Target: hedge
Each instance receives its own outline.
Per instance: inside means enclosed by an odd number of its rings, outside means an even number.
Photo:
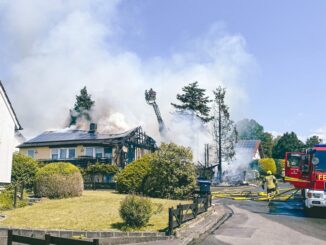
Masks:
[[[117,182],[117,190],[121,193],[142,193],[144,189],[144,185],[146,178],[150,172],[151,168],[150,159],[151,161],[151,154],[148,154],[133,162],[125,167],[122,171],[117,174],[115,178]]]
[[[36,196],[40,197],[57,198],[64,198],[78,196],[82,195],[83,189],[83,179],[79,169],[71,163],[61,162],[47,164],[37,171],[35,179],[35,186],[34,191]]]

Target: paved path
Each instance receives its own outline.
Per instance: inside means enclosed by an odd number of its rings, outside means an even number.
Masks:
[[[301,244],[308,245],[306,244],[325,245],[326,241],[309,236],[292,229],[289,227],[278,223],[262,216],[234,206],[230,206],[234,212],[234,214],[228,221],[205,240],[201,244],[234,244],[238,245],[269,244],[285,245],[290,244],[300,245]]]

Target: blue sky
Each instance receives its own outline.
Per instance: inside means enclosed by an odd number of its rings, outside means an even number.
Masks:
[[[61,63],[52,58],[57,55],[56,50],[76,54],[75,48],[81,50],[88,45],[95,46],[90,41],[80,44],[71,38],[67,39],[71,46],[57,47],[51,40],[60,35],[64,36],[69,35],[57,27],[62,19],[67,18],[77,9],[89,15],[92,22],[85,17],[85,31],[88,24],[93,24],[88,30],[99,29],[98,33],[86,33],[100,40],[96,45],[112,55],[106,62],[128,60],[134,62],[123,68],[132,70],[130,77],[135,76],[140,80],[145,77],[155,80],[157,76],[168,76],[168,80],[190,77],[194,69],[203,64],[213,70],[205,61],[210,52],[192,51],[208,40],[212,42],[225,36],[237,38],[231,52],[218,50],[217,54],[236,54],[232,60],[223,63],[233,63],[228,68],[236,70],[236,78],[232,81],[229,89],[233,91],[238,87],[242,89],[232,96],[245,95],[243,113],[234,113],[236,120],[246,117],[255,119],[264,126],[266,130],[281,133],[288,131],[294,131],[303,138],[317,131],[323,136],[326,131],[326,116],[321,105],[326,94],[325,58],[326,54],[326,1],[312,1],[290,0],[286,1],[232,0],[164,0],[159,1],[147,0],[134,0],[116,1],[111,5],[99,0],[98,5],[106,5],[102,8],[79,0],[77,5],[58,6],[51,0],[52,12],[39,1],[34,1],[33,8],[47,14],[38,18],[27,15],[23,17],[21,25],[15,24],[8,14],[0,31],[5,48],[0,49],[2,56],[0,72],[17,107],[27,127],[31,127],[31,117],[42,116],[42,109],[38,114],[28,115],[23,109],[24,103],[18,97],[31,98],[21,91],[17,92],[16,85],[36,81],[29,73],[38,73],[40,64],[49,61],[50,65]],[[23,37],[8,31],[7,26],[13,25],[18,31],[23,28],[26,33],[25,44],[19,46],[23,51],[18,51],[12,45]],[[40,56],[39,48],[51,49],[51,59],[44,60],[44,52]],[[72,72],[72,79],[78,80],[82,73],[80,67]],[[174,72],[180,62],[173,63],[177,54],[182,56],[182,68]],[[10,5],[9,1],[0,0],[0,13]],[[46,80],[53,75],[52,71],[41,71],[41,77]],[[141,86],[152,85],[159,89],[164,86],[158,81]],[[241,100],[234,102],[237,111],[241,111]],[[71,87],[70,93],[78,91],[82,84]],[[211,39],[209,34],[213,27],[218,29]],[[216,77],[227,80],[229,76],[220,73]],[[94,64],[102,60],[99,56],[94,57]],[[167,67],[167,73],[156,71]],[[34,24],[43,19],[47,24]],[[241,63],[236,62],[239,50]],[[40,103],[41,98],[35,98],[34,103]],[[15,1],[22,5],[22,10],[26,7],[21,1]],[[58,125],[44,125],[42,129]],[[77,58],[74,55],[70,62],[75,62]],[[101,94],[95,88],[93,94]],[[225,87],[230,86],[226,80]],[[187,75],[181,76],[184,70]],[[66,76],[60,76],[56,79],[61,79]],[[198,74],[198,78],[206,77]],[[100,73],[93,76],[98,78]],[[46,85],[40,92],[44,92]],[[73,103],[67,99],[66,103]]]
[[[130,12],[139,28],[135,29],[140,33],[131,33],[132,38],[126,38],[123,42],[127,47],[146,57],[167,55],[177,49],[181,49],[183,43],[204,32],[214,23],[224,23],[228,32],[239,34],[245,38],[248,50],[255,58],[259,66],[259,75],[251,78],[255,81],[246,86],[250,99],[250,108],[248,116],[257,120],[268,130],[283,132],[292,130],[303,136],[311,134],[318,128],[324,126],[326,119],[326,115],[320,105],[326,95],[326,76],[325,71],[326,59],[326,1],[320,1],[267,1],[253,0],[249,1],[207,0],[203,1],[185,0],[174,0],[172,1],[127,1],[122,7],[125,12]]]

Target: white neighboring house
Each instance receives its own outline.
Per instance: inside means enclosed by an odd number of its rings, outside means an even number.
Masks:
[[[17,142],[17,136],[20,135],[19,130],[23,130],[18,120],[4,87],[0,80],[0,183],[10,183],[11,179],[12,159],[13,153],[15,149]]]

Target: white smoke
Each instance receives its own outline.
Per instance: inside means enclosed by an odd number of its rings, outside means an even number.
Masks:
[[[176,95],[183,87],[191,82],[198,81],[200,87],[207,89],[208,95],[212,96],[211,91],[220,85],[227,88],[227,103],[231,108],[231,114],[235,120],[245,115],[245,106],[248,100],[244,85],[256,67],[253,57],[247,52],[244,38],[240,35],[231,35],[218,25],[214,25],[205,35],[189,41],[184,49],[166,58],[156,57],[145,59],[130,50],[126,50],[115,42],[115,37],[120,35],[119,14],[120,1],[90,0],[75,0],[59,1],[55,0],[13,1],[0,0],[0,34],[1,38],[0,55],[5,58],[0,63],[7,74],[6,85],[20,120],[25,129],[24,133],[28,138],[50,128],[64,128],[69,111],[73,106],[76,94],[85,85],[95,101],[94,116],[101,128],[111,131],[124,130],[141,125],[148,134],[159,140],[158,126],[153,109],[144,100],[144,90],[152,88],[158,92],[157,101],[163,118],[173,134],[173,140],[180,144],[189,145],[195,149],[204,148],[203,144],[207,135],[198,129],[195,122],[186,121],[177,123],[173,122],[173,109],[169,102],[176,102]]]

